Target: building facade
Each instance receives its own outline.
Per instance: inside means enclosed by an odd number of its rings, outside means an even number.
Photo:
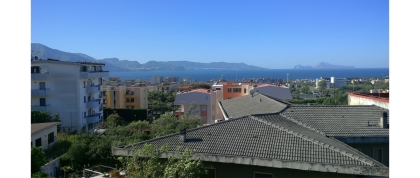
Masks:
[[[49,148],[55,144],[57,140],[57,126],[61,123],[57,122],[49,122],[45,123],[37,123],[31,124],[31,146],[34,147],[42,147],[43,151]]]
[[[31,61],[31,110],[43,111],[51,114],[57,114],[60,116],[61,126],[65,131],[88,131],[92,130],[103,120],[102,107],[102,78],[108,76],[110,72],[101,70],[106,65],[102,63],[82,62],[70,62],[54,60]]]
[[[151,79],[151,84],[158,84],[162,82],[163,82],[163,77],[161,76],[152,76]]]
[[[125,87],[121,86],[123,87],[105,87],[103,93],[104,93],[104,97],[103,104],[104,102],[104,107],[113,109],[116,108],[137,109],[147,109],[148,107],[148,91],[146,87]]]

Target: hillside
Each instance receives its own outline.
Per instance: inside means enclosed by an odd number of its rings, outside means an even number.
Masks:
[[[235,63],[217,62],[205,63],[185,61],[149,61],[143,64],[139,63],[138,61],[120,60],[116,58],[95,59],[85,54],[79,53],[74,53],[66,52],[55,49],[50,48],[44,45],[37,43],[31,43],[31,56],[38,56],[38,58],[45,59],[51,58],[56,59],[63,61],[81,62],[84,61],[92,61],[105,63],[104,69],[112,72],[131,71],[169,71],[174,70],[178,71],[189,70],[208,70],[212,69],[223,70],[259,70],[264,68],[254,66],[243,63]]]
[[[318,64],[314,67],[307,65],[308,66],[297,65],[293,68],[296,69],[352,69],[356,68],[353,66],[349,66],[335,65],[323,62],[322,62]]]

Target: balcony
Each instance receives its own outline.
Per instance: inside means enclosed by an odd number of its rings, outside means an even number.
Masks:
[[[87,102],[86,104],[87,108],[96,108],[100,106],[101,104],[101,99],[93,99],[88,101]]]
[[[50,74],[48,73],[31,73],[31,80],[48,80],[50,78]]]
[[[45,97],[50,95],[50,91],[47,87],[46,89],[43,89],[31,90],[31,97]]]
[[[101,85],[90,85],[92,86],[87,86],[86,88],[86,92],[89,93],[96,93],[100,91],[100,89]]]
[[[49,108],[49,104],[48,104],[44,106],[36,105],[31,105],[31,110],[35,111],[48,112]]]
[[[80,77],[81,79],[96,78],[101,78],[109,76],[109,71],[91,71],[89,72],[82,72],[80,73]]]
[[[101,114],[100,113],[97,113],[89,115],[86,117],[86,123],[89,124],[99,122]]]

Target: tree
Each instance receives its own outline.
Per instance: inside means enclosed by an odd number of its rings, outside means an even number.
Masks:
[[[190,88],[193,89],[197,89],[201,88],[206,89],[211,89],[211,86],[209,84],[203,83],[200,83],[196,84],[192,84],[194,85]]]
[[[301,92],[305,94],[308,94],[310,91],[309,86],[307,84],[303,84],[301,88]]]
[[[193,178],[198,177],[202,174],[207,174],[206,166],[201,162],[199,158],[195,160],[192,159],[192,151],[187,149],[181,152],[179,147],[177,150],[178,154],[178,158],[173,157],[169,157],[168,160],[163,162],[160,158],[161,158],[162,154],[168,151],[169,147],[167,144],[161,147],[156,149],[153,145],[145,144],[141,150],[135,150],[132,157],[120,157],[118,158],[121,162],[123,166],[127,173],[126,175],[128,178],[133,177],[160,178],[160,177],[171,178],[183,177],[188,178]]]
[[[319,90],[323,91],[324,90],[326,89],[326,81],[325,80],[321,80],[319,81],[318,82],[318,86]]]
[[[40,169],[40,168],[47,163],[46,157],[44,152],[42,151],[42,147],[31,147],[31,173],[33,174],[41,170]]]

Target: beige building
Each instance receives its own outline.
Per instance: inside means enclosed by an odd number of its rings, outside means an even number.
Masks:
[[[113,86],[115,87],[108,87],[104,88],[104,99],[103,104],[104,102],[104,107],[109,108],[122,108],[133,109],[148,108],[148,91],[146,87],[117,87]]]

